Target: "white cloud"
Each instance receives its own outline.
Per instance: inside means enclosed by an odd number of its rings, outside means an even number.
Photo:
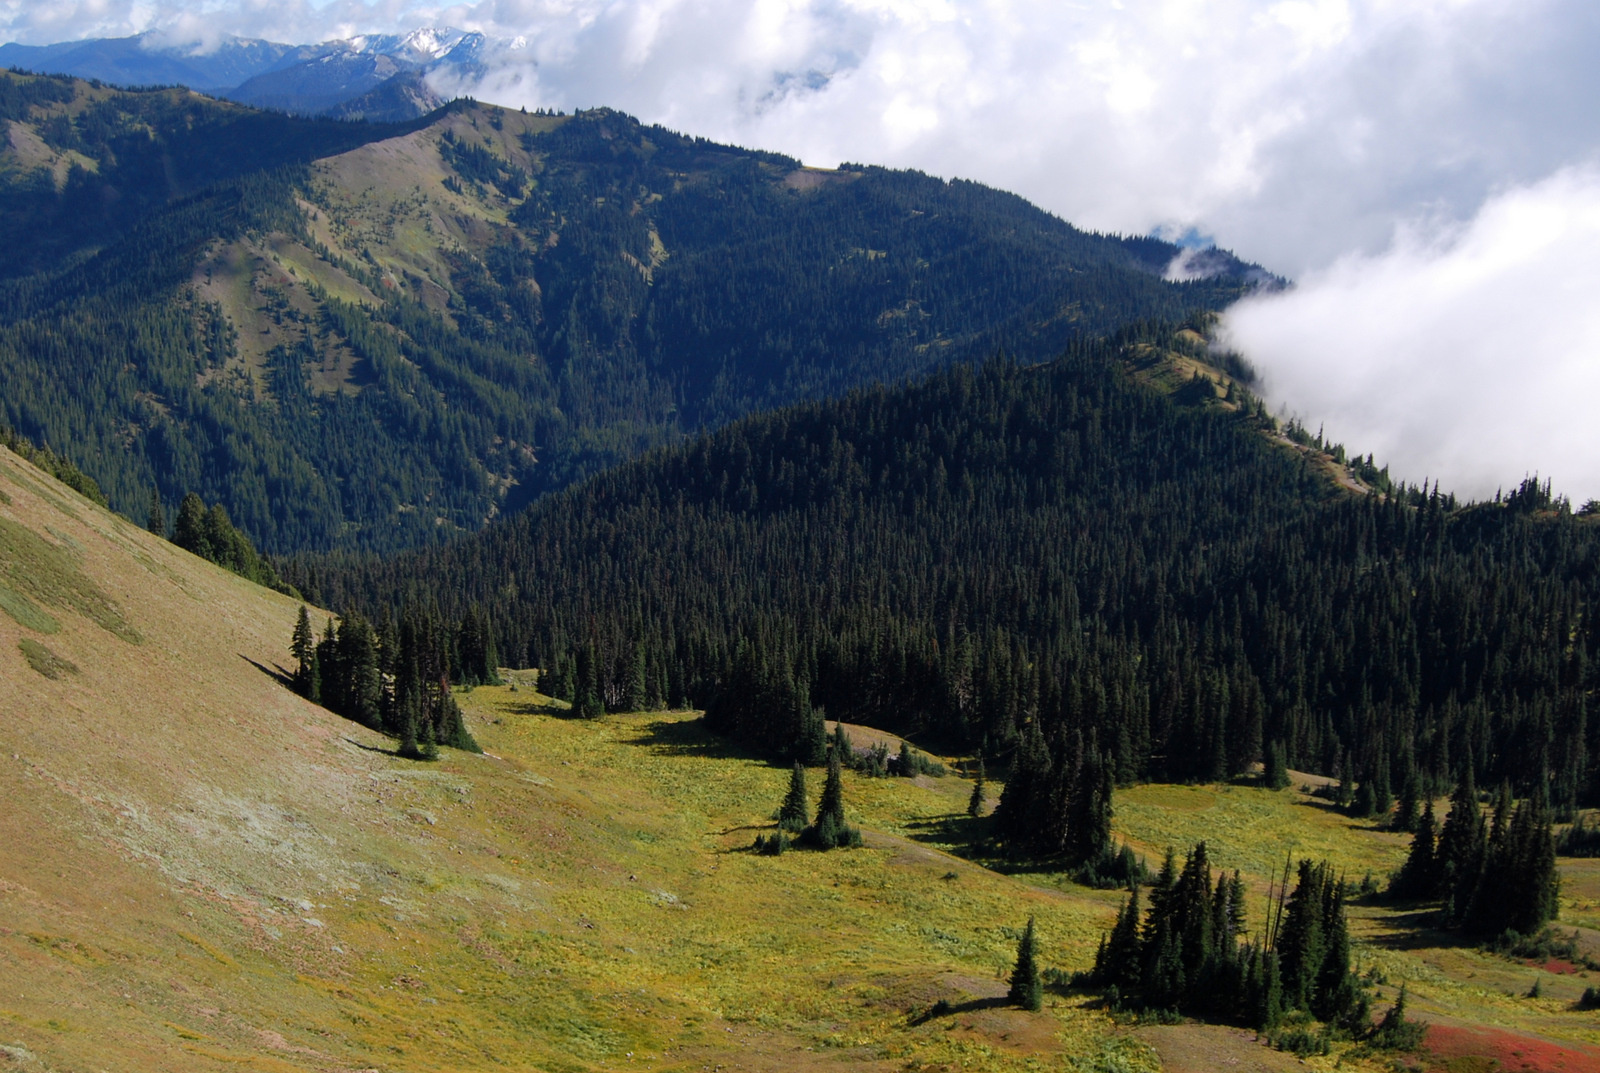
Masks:
[[[1447,227],[1408,225],[1380,255],[1348,255],[1282,293],[1254,297],[1234,306],[1225,318],[1226,340],[1266,370],[1266,395],[1300,412],[1309,425],[1325,422],[1329,438],[1392,463],[1392,472],[1416,484],[1430,476],[1456,492],[1483,497],[1514,486],[1525,476],[1539,471],[1580,500],[1600,493],[1600,169],[1576,168],[1493,196],[1467,224]]]
[[[1294,275],[1352,249],[1381,249],[1396,219],[1427,211],[1466,219],[1498,185],[1540,179],[1600,144],[1600,111],[1589,106],[1599,86],[1600,6],[1589,0],[1135,0],[1070,4],[1052,0],[968,0],[964,3],[891,0],[491,0],[453,4],[422,0],[0,0],[0,37],[36,41],[164,28],[168,37],[212,41],[223,31],[297,41],[445,23],[526,40],[528,47],[471,89],[489,100],[567,108],[607,104],[700,134],[802,154],[812,163],[869,160],[978,179],[1019,192],[1085,226],[1139,233],[1158,225],[1199,226],[1247,256]]]

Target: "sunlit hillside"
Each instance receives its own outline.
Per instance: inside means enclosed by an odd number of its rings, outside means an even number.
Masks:
[[[991,870],[965,808],[972,785],[958,775],[846,780],[847,811],[866,833],[861,850],[757,856],[748,847],[771,823],[789,772],[730,748],[687,713],[616,715],[584,722],[536,691],[534,672],[510,672],[509,684],[459,695],[484,757],[448,751],[435,765],[398,759],[393,742],[298,699],[279,680],[298,604],[219,570],[97,508],[6,452],[0,459],[0,670],[5,686],[0,755],[0,1052],[22,1069],[874,1069],[1292,1069],[1299,1061],[1224,1026],[1117,1024],[1087,993],[1053,988],[1037,1015],[1005,1006],[1006,977],[1025,920],[1037,918],[1046,968],[1084,969],[1123,895],[1080,888],[1056,873]],[[1563,1069],[1590,1068],[1594,1018],[1570,1009],[1587,978],[1436,943],[1385,909],[1359,907],[1356,964],[1372,978],[1380,1010],[1401,982],[1462,1053],[1564,1046]],[[1286,851],[1326,857],[1353,878],[1397,865],[1404,840],[1347,819],[1297,788],[1275,793],[1242,786],[1138,786],[1118,794],[1117,833],[1149,857],[1206,837],[1219,866],[1245,870],[1253,924],[1264,918],[1269,882]],[[1588,923],[1600,894],[1594,869],[1568,867],[1568,916]],[[1345,1067],[1386,1068],[1387,1059],[1344,1054]],[[1538,977],[1542,998],[1522,997]],[[1307,1060],[1330,1069],[1340,1055]]]

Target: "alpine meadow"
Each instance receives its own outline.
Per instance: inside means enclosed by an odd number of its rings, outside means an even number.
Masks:
[[[482,35],[432,32],[295,47],[239,38],[194,56],[135,38],[6,50],[51,70],[161,70],[196,85],[122,88],[65,74],[0,72],[0,683],[0,1066],[22,1070],[1072,1070],[1600,1071],[1600,736],[1587,723],[1600,682],[1600,502],[1574,503],[1537,474],[1488,499],[1409,479],[1266,402],[1267,382],[1224,341],[1227,310],[1294,285],[1226,251],[1081,229],[1001,189],[863,162],[823,168],[646,124],[619,111],[510,108],[435,94],[439,64],[478,64]]]

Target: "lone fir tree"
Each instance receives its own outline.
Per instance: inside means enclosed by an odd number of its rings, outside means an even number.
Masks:
[[[1036,927],[1034,918],[1030,916],[1025,930],[1019,942],[1015,964],[1011,976],[1007,998],[1009,1002],[1023,1009],[1034,1011],[1041,1010],[1043,991],[1038,965]]]
[[[967,807],[967,814],[973,818],[980,818],[986,799],[986,775],[983,761],[980,757],[976,777]]]

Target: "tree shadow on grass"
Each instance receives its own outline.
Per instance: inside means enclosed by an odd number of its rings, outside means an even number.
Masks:
[[[741,746],[708,730],[703,724],[703,718],[690,720],[656,719],[640,726],[636,735],[627,739],[627,743],[648,748],[660,755],[675,756],[693,756],[717,759],[751,760],[786,768],[791,765],[777,763],[770,758],[755,751]]]
[[[239,657],[287,689],[293,689],[294,681],[292,674],[280,666],[275,665],[270,667],[245,655],[240,652]]]
[[[1071,868],[1064,857],[1040,858],[1013,858],[1005,855],[989,842],[992,828],[988,817],[974,818],[963,813],[953,813],[944,817],[906,823],[904,827],[912,841],[935,847],[993,872],[1005,875],[1057,875],[1070,879]]]
[[[392,749],[367,744],[346,736],[343,740],[352,745],[362,750],[389,756],[399,756],[399,746]]]
[[[980,998],[958,1003],[952,1003],[945,1000],[940,1001],[910,1020],[909,1025],[917,1026],[946,1017],[954,1017],[984,1010],[1005,1008],[1012,1005],[1010,1000],[1003,996]]]
[[[543,703],[525,702],[507,706],[505,710],[512,714],[519,715],[537,715],[573,721],[586,721],[570,706],[559,706],[553,701]]]
[[[1464,948],[1481,946],[1481,938],[1442,928],[1439,923],[1440,909],[1436,905],[1412,903],[1403,903],[1398,909],[1367,919],[1381,931],[1369,939],[1375,946],[1398,951],[1411,951],[1428,948]]]

